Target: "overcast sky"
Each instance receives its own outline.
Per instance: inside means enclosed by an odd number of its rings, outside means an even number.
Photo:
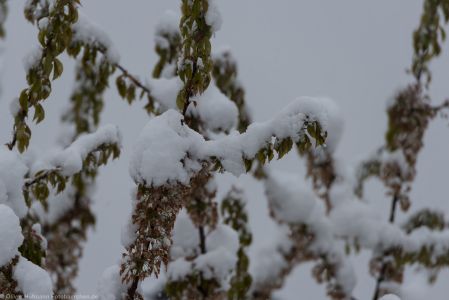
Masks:
[[[345,119],[345,130],[337,155],[349,163],[372,152],[382,143],[386,125],[385,107],[387,99],[412,79],[404,73],[411,60],[411,33],[418,23],[422,2],[417,0],[326,0],[217,0],[225,24],[213,39],[213,47],[230,46],[238,61],[241,80],[247,91],[247,100],[255,120],[264,120],[299,96],[327,96],[335,99],[341,108]],[[81,294],[94,292],[98,278],[105,268],[117,262],[121,256],[120,231],[130,209],[130,191],[133,184],[128,174],[128,158],[132,143],[149,118],[142,109],[143,103],[136,103],[131,107],[118,98],[115,88],[106,93],[106,107],[101,122],[118,124],[124,136],[123,154],[119,160],[102,169],[95,200],[94,210],[97,214],[97,229],[90,234],[77,283]],[[180,0],[84,0],[81,11],[106,31],[121,54],[121,63],[143,79],[149,77],[156,61],[153,38],[154,27],[163,12],[168,9],[178,10]],[[12,0],[6,26],[7,36],[1,56],[0,139],[4,142],[9,141],[12,122],[8,108],[9,103],[25,86],[25,74],[22,60],[31,49],[37,46],[36,30],[23,19],[23,0]],[[447,194],[448,187],[449,145],[447,120],[437,120],[431,126],[425,138],[425,147],[418,161],[418,174],[412,194],[412,211],[425,206],[438,207],[449,213]],[[32,143],[35,148],[45,151],[54,145],[57,138],[60,113],[68,103],[68,97],[73,87],[73,62],[64,57],[64,76],[54,84],[52,96],[45,102],[46,118],[33,132]],[[266,203],[260,184],[245,175],[239,180],[248,192],[251,222],[255,235],[255,244],[251,251],[252,255],[265,244],[269,244],[275,231],[267,216]],[[310,266],[302,265],[296,269],[284,288],[277,294],[284,299],[299,299],[298,294],[305,299],[325,299],[324,286],[317,286],[310,277]],[[449,289],[449,272],[442,273],[436,286],[431,289],[423,289],[423,279],[409,272],[405,279],[411,293],[405,300],[431,299],[445,300]],[[449,96],[449,56],[445,54],[433,66],[432,94],[434,102],[438,103]],[[355,295],[360,299],[370,299],[374,285],[374,279],[368,275],[367,263],[370,255],[364,253],[353,260],[359,277]],[[389,203],[380,184],[373,181],[368,186],[366,198],[387,214]],[[284,160],[273,165],[274,169],[303,173],[304,165],[294,152]],[[237,180],[229,175],[221,176],[220,193],[224,193],[231,182]]]

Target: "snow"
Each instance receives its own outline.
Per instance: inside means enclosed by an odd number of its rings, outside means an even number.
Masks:
[[[238,109],[235,103],[232,101],[219,90],[214,82],[211,82],[209,86],[203,94],[193,97],[190,101],[194,101],[197,105],[190,105],[187,112],[187,115],[198,117],[204,124],[207,129],[214,131],[227,131],[236,127],[238,118]]]
[[[318,118],[324,127],[328,134],[325,143],[329,152],[334,153],[341,139],[344,127],[344,122],[343,117],[339,108],[335,101],[329,98],[303,98],[303,102],[309,101],[314,102],[311,106],[318,106],[319,108],[315,108],[312,110],[317,110],[320,112],[314,112],[320,115]]]
[[[96,46],[104,47],[106,51],[105,54],[109,61],[114,64],[120,62],[120,56],[114,46],[111,40],[107,34],[98,26],[87,18],[86,16],[79,13],[79,17],[77,22],[72,26],[73,36],[72,40]]]
[[[132,216],[134,211],[135,211],[136,205],[138,201],[137,198],[137,187],[134,187],[131,192],[131,199],[133,199],[132,204],[132,210],[130,211],[126,220],[126,224],[121,228],[121,243],[124,248],[126,248],[132,244],[136,239],[136,232],[138,231],[138,227],[136,223],[135,225],[132,220]]]
[[[22,233],[19,218],[15,214],[12,209],[7,206],[3,204],[0,204],[0,263],[0,267],[1,267],[10,262],[12,258],[19,254],[18,249],[23,241],[23,237]]]
[[[33,49],[24,57],[23,62],[25,70],[28,74],[29,70],[30,70],[37,65],[42,57],[42,51],[43,51],[42,47],[38,46],[37,46]]]
[[[120,275],[120,268],[117,264],[109,267],[104,271],[99,280],[97,288],[98,296],[99,300],[117,300],[125,298],[127,291],[128,287],[122,283]]]
[[[40,241],[40,247],[44,250],[46,251],[47,249],[48,244],[47,239],[43,236],[42,231],[42,227],[40,223],[36,223],[32,225],[32,230],[33,234],[34,234],[39,237]]]
[[[151,92],[151,95],[156,101],[160,106],[160,110],[163,112],[170,109],[177,109],[176,102],[177,96],[179,92],[183,87],[183,83],[180,78],[176,76],[177,77],[170,78],[150,79],[147,85]]]
[[[21,108],[20,105],[19,98],[14,98],[10,103],[9,108],[11,115],[14,117],[18,114]]]
[[[403,151],[399,150],[392,152],[384,150],[380,152],[378,159],[382,162],[383,165],[392,164],[399,166],[401,174],[397,175],[403,177],[401,178],[406,178],[408,174],[412,171],[404,155]]]
[[[220,30],[223,22],[221,15],[218,8],[216,0],[209,0],[208,2],[209,6],[205,17],[207,25],[211,26],[212,32],[214,33]]]
[[[179,14],[171,10],[166,10],[162,16],[156,26],[155,33],[155,42],[157,46],[165,49],[170,47],[167,41],[163,36],[165,35],[171,37],[178,35],[180,35],[179,24],[180,17]]]
[[[170,255],[173,259],[177,259],[181,257],[189,257],[197,254],[198,246],[200,244],[198,232],[185,210],[181,210],[178,216],[177,216],[173,231],[173,242],[172,246],[170,250]]]
[[[101,127],[94,133],[86,134],[79,137],[67,148],[53,158],[52,163],[55,167],[61,168],[63,176],[71,176],[82,170],[83,162],[89,153],[93,151],[103,144],[117,144],[121,148],[121,136],[116,125],[106,125]]]
[[[18,287],[24,294],[26,298],[36,297],[43,298],[51,298],[53,294],[52,282],[49,275],[45,270],[29,261],[25,257],[20,257],[18,262],[14,269],[13,274],[13,278],[17,281]]]
[[[226,225],[220,224],[206,236],[206,253],[198,255],[192,262],[185,259],[194,253],[193,247],[199,248],[198,233],[195,227],[187,220],[188,217],[184,212],[181,216],[181,222],[177,222],[174,233],[172,254],[180,256],[168,265],[167,276],[170,280],[181,280],[186,276],[196,270],[201,272],[205,279],[209,279],[216,278],[225,288],[228,284],[228,281],[237,261],[237,253],[239,246],[238,234],[230,227]],[[182,252],[186,249],[190,250]],[[185,257],[181,256],[183,253]]]
[[[336,278],[337,282],[347,294],[351,294],[356,284],[356,279],[354,271],[348,259],[343,251],[343,241],[337,240],[334,232],[335,226],[326,215],[323,205],[323,201],[314,196],[313,192],[305,187],[300,185],[301,179],[293,175],[280,176],[278,175],[274,176],[269,173],[265,183],[266,194],[268,199],[269,205],[274,214],[276,220],[281,223],[286,223],[292,225],[299,225],[303,224],[307,226],[309,231],[313,234],[314,238],[309,250],[313,251],[318,255],[326,257],[328,261],[337,267]],[[282,270],[282,264],[286,264],[280,260],[280,266],[273,266],[273,269]]]
[[[227,281],[234,268],[237,261],[237,253],[239,246],[239,240],[237,232],[227,225],[219,224],[216,229],[209,233],[206,238],[206,253],[199,256],[195,259],[194,264],[196,269],[202,272],[203,276],[207,279],[215,278],[220,282],[222,286],[227,286]]]
[[[282,270],[288,266],[288,264],[282,254],[288,252],[293,245],[289,237],[289,232],[287,226],[280,226],[275,228],[277,231],[268,244],[260,248],[257,253],[255,259],[250,260],[250,272],[254,280],[254,286],[257,286],[266,282],[274,282],[280,279]]]
[[[10,207],[19,218],[25,217],[28,209],[23,196],[22,189],[24,182],[24,177],[28,171],[28,169],[17,153],[13,151],[9,151],[2,147],[0,149],[0,204],[4,204]]]
[[[264,183],[269,205],[275,219],[279,222],[289,224],[306,224],[315,235],[315,239],[312,248],[316,251],[326,253],[334,253],[334,257],[344,257],[337,245],[343,240],[357,243],[364,248],[379,251],[395,247],[399,247],[410,253],[417,252],[424,247],[432,250],[434,258],[447,254],[449,250],[449,230],[433,231],[425,227],[420,228],[407,235],[399,225],[389,223],[373,206],[368,203],[360,201],[350,193],[351,189],[338,184],[334,185],[329,193],[334,205],[328,216],[325,214],[322,201],[315,196],[312,191],[300,184],[301,178],[292,174],[272,173],[267,172],[268,176]],[[339,264],[343,266],[346,262],[342,260]],[[348,266],[345,272],[349,275]],[[343,276],[344,279],[350,276]]]
[[[323,107],[319,105],[311,98],[301,98],[289,105],[272,119],[265,122],[251,124],[246,132],[241,134],[235,131],[224,137],[206,141],[200,134],[182,124],[183,116],[174,110],[169,110],[149,121],[139,136],[132,153],[129,170],[132,177],[136,182],[145,184],[149,186],[158,186],[168,183],[178,183],[187,184],[192,176],[201,168],[201,163],[213,157],[219,158],[225,170],[235,175],[239,175],[245,172],[243,158],[253,159],[258,151],[271,141],[273,136],[280,139],[289,138],[298,141],[304,129],[304,121],[308,120],[321,122],[323,129],[327,131],[329,124],[328,112]],[[218,119],[213,122],[222,123]]]
[[[186,126],[181,125],[182,115],[173,110],[170,110],[155,118],[150,120],[141,133],[131,155],[130,164],[130,175],[136,182],[145,184],[148,186],[159,186],[168,182],[173,183],[179,182],[185,184],[187,184],[194,173],[200,170],[201,166],[198,162],[188,157],[188,152],[195,156],[198,151],[197,147],[202,144],[204,140],[201,135]]]
[[[398,296],[391,294],[387,294],[380,298],[380,300],[401,300]]]
[[[182,257],[170,262],[170,263],[167,270],[167,277],[172,281],[181,281],[192,272],[192,263],[186,260]]]
[[[192,97],[191,101],[195,103],[188,106],[187,115],[200,119],[206,129],[213,131],[217,131],[222,130],[226,131],[230,130],[236,126],[238,117],[238,110],[234,102],[228,98],[216,87],[215,83],[212,82],[203,94],[198,96]],[[169,109],[177,109],[176,101],[178,93],[183,87],[183,83],[177,76],[169,79],[165,78],[155,79],[148,80],[148,86],[151,91],[151,95],[160,106],[160,111],[165,111]]]
[[[42,223],[51,225],[55,223],[65,214],[73,208],[74,204],[74,195],[75,191],[71,185],[67,185],[64,191],[57,193],[57,191],[53,189],[50,190],[50,194],[47,199],[48,209],[46,212],[40,201],[34,201],[31,206],[30,211],[33,214],[37,216]]]
[[[311,190],[300,184],[302,182],[295,175],[283,173],[276,173],[274,174],[270,174],[268,179],[265,183],[266,192],[269,199],[273,199],[270,202],[270,207],[275,216],[275,219],[288,223],[302,222],[307,223],[311,216],[317,200],[316,197]],[[278,180],[283,183],[280,187]],[[297,201],[299,197],[302,201]],[[274,178],[278,178],[275,181]]]
[[[47,17],[43,17],[45,18],[41,18],[38,22],[38,26],[39,30],[43,30],[47,29],[49,21]]]

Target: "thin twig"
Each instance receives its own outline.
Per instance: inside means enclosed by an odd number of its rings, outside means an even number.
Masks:
[[[122,71],[123,75],[129,79],[137,86],[143,90],[149,95],[151,94],[151,92],[149,88],[141,83],[136,77],[131,74],[121,65],[117,63],[116,63],[113,65],[117,68],[121,71]]]
[[[376,283],[375,292],[374,290],[373,300],[377,300],[379,298],[380,294],[380,287],[382,283],[385,279],[385,275],[388,267],[386,262],[383,262]],[[390,224],[395,222],[395,217],[397,208],[397,204],[399,201],[399,197],[395,194],[392,200],[392,202],[390,212],[389,220]]]

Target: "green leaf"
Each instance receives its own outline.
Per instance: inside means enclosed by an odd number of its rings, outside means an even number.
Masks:
[[[54,67],[53,74],[53,80],[54,80],[60,77],[63,71],[63,65],[61,61],[58,59],[56,57],[53,63]]]
[[[126,97],[127,89],[127,87],[124,79],[123,76],[118,76],[116,80],[116,83],[117,89],[121,97],[124,98]]]
[[[134,99],[135,99],[136,95],[135,93],[136,89],[135,85],[133,84],[131,84],[128,88],[126,96],[126,98],[129,104],[131,104]]]
[[[34,105],[34,114],[33,121],[37,122],[35,123],[37,124],[44,120],[45,116],[45,112],[41,104],[37,103],[39,104]]]
[[[21,93],[19,99],[19,103],[22,110],[26,112],[28,111],[28,91],[27,89],[23,89]]]

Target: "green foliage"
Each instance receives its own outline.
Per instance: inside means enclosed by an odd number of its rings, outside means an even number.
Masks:
[[[103,108],[104,104],[103,94],[108,87],[109,78],[115,72],[115,67],[101,52],[95,45],[83,44],[80,42],[75,42],[70,45],[67,51],[71,56],[77,57],[82,50],[81,58],[77,61],[76,74],[77,87],[74,91],[70,99],[71,107],[63,116],[63,120],[75,124],[77,134],[85,132],[91,132],[98,126],[100,118],[100,114]]]
[[[419,81],[423,75],[427,77],[426,81],[427,85],[431,80],[431,74],[428,66],[431,60],[441,54],[441,47],[446,38],[445,30],[443,26],[449,22],[449,0],[425,0],[424,2],[423,11],[419,26],[415,31],[413,35],[413,41],[414,53],[411,71],[415,78]]]
[[[241,132],[245,132],[251,121],[249,114],[246,107],[245,98],[245,91],[237,79],[238,72],[237,71],[237,65],[229,51],[225,51],[213,58],[213,69],[212,73],[216,84],[219,89],[223,93],[236,104],[239,112],[239,121],[237,129]]]
[[[23,298],[23,293],[19,290],[17,286],[17,282],[13,279],[14,267],[18,261],[19,257],[18,255],[10,261],[12,262],[0,267],[0,294],[7,298]]]
[[[5,31],[4,24],[6,20],[8,12],[8,8],[7,1],[9,0],[0,0],[0,17],[1,15],[0,22],[0,38],[4,38],[6,34]]]
[[[154,78],[160,78],[164,69],[176,63],[180,53],[181,49],[181,37],[179,32],[172,32],[163,31],[159,32],[156,32],[156,38],[165,41],[156,43],[155,51],[159,57],[159,59],[153,70],[152,74]],[[173,72],[172,76],[176,76],[176,68],[173,68]]]
[[[233,186],[231,190],[222,202],[221,207],[221,214],[223,218],[223,223],[224,223],[230,226],[238,233],[239,237],[240,246],[237,254],[238,258],[234,275],[231,279],[231,286],[228,292],[228,299],[233,300],[241,300],[246,298],[252,282],[252,278],[248,271],[249,265],[249,258],[246,252],[252,241],[252,235],[248,227],[248,215],[245,208],[246,204],[242,198],[243,196],[242,191]]]
[[[315,147],[324,145],[327,134],[321,127],[321,125],[316,121],[310,121],[306,120],[303,129],[300,133],[300,138],[295,142],[290,137],[282,138],[275,137],[266,142],[265,146],[260,149],[254,157],[242,157],[246,171],[250,171],[255,160],[261,165],[271,161],[274,157],[276,152],[278,159],[280,159],[292,149],[294,143],[296,143],[297,149],[302,155],[312,147],[312,140],[314,143]],[[220,164],[214,160],[216,166],[215,170],[222,170],[221,162]]]
[[[19,246],[19,251],[23,257],[27,258],[30,261],[39,266],[42,266],[46,253],[45,249],[42,246],[43,241],[43,237],[33,229],[27,224],[22,224],[24,237],[24,241],[20,247]]]
[[[437,211],[433,211],[429,209],[423,209],[410,216],[403,226],[404,230],[409,233],[422,227],[426,227],[433,231],[438,230],[436,231],[443,230],[447,226],[443,212]]]
[[[214,296],[220,286],[220,284],[214,279],[204,279],[201,273],[195,270],[191,273],[185,277],[181,280],[168,282],[165,287],[165,291],[169,299],[173,300],[196,299],[215,299]]]
[[[182,15],[180,23],[180,30],[182,38],[182,52],[178,70],[178,74],[180,78],[184,83],[184,88],[180,91],[177,101],[178,107],[181,111],[185,112],[190,102],[190,97],[203,93],[207,88],[211,80],[212,63],[211,54],[211,46],[210,39],[212,35],[212,29],[207,23],[205,17],[209,5],[207,0],[182,0],[181,11],[182,9]]]
[[[38,200],[43,205],[44,209],[48,208],[47,200],[50,194],[50,187],[57,193],[59,193],[65,190],[69,177],[62,175],[62,171],[61,167],[55,167],[57,168],[46,170],[41,170],[34,174],[34,177],[26,180],[23,190],[24,197],[28,206],[30,207],[33,199]],[[98,167],[106,164],[110,158],[115,159],[119,156],[120,152],[119,146],[115,144],[103,144],[89,153],[87,155],[83,162],[83,168],[81,172],[86,176],[95,178]],[[79,180],[78,173],[73,176],[75,182]]]
[[[80,1],[55,0],[51,7],[49,1],[39,1],[33,0],[25,7],[25,15],[30,22],[38,24],[46,23],[46,25],[38,26],[38,40],[42,48],[38,58],[28,71],[27,76],[28,87],[22,90],[19,99],[20,109],[15,118],[13,141],[8,145],[11,149],[17,142],[17,147],[20,152],[25,151],[29,144],[31,136],[31,131],[29,127],[26,123],[29,108],[34,107],[35,114],[33,119],[37,123],[41,122],[45,116],[44,110],[40,103],[49,97],[52,88],[51,81],[56,79],[61,76],[63,70],[63,66],[61,62],[57,57],[67,49],[71,42],[72,36],[72,31],[71,27],[78,19],[77,7]]]
[[[135,77],[130,74],[123,67],[119,66],[118,67],[123,73],[117,77],[115,82],[117,90],[120,96],[130,104],[139,97],[141,99],[146,95],[147,100],[147,104],[145,106],[146,111],[150,114],[151,113],[157,114],[158,110],[155,104],[155,101],[151,94],[151,92],[149,88],[141,84]]]
[[[33,178],[26,181],[23,190],[24,197],[29,207],[31,206],[31,196],[42,204],[45,210],[49,209],[46,201],[50,193],[49,185],[58,193],[62,192],[66,188],[67,177],[60,174],[60,168],[54,168],[56,169],[38,171]]]

